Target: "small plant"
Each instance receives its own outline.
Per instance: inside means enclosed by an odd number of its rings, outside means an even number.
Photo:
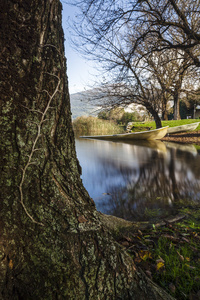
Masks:
[[[101,119],[108,120],[112,120],[116,122],[118,124],[122,124],[125,126],[130,122],[132,122],[143,121],[143,117],[137,112],[125,112],[123,108],[117,107],[119,108],[114,108],[110,110],[103,110],[98,114],[98,118]]]

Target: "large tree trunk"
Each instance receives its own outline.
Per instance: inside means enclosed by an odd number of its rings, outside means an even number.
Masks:
[[[163,96],[162,112],[162,120],[168,120],[168,115],[167,106],[168,102],[166,98],[166,97]]]
[[[149,104],[151,103],[145,103],[144,105],[148,111],[154,119],[154,120],[156,124],[156,126],[157,130],[158,128],[162,128],[162,124],[161,119],[159,116],[158,112]]]
[[[181,90],[182,82],[184,74],[185,69],[183,69],[183,70],[179,76],[179,78],[177,82],[176,83],[175,89],[173,94],[174,104],[174,120],[179,120],[181,119],[180,114],[180,98],[179,100]]]
[[[162,125],[161,120],[158,114],[156,113],[158,112],[156,112],[152,114],[154,118],[154,120],[156,124],[156,128],[159,129],[157,128],[162,128]]]
[[[80,167],[76,157],[72,127],[63,44],[63,32],[61,26],[61,5],[59,0],[1,0],[0,7],[1,27],[0,31],[1,101],[1,117],[0,121],[1,129],[1,162],[0,241],[0,299],[112,299],[172,299],[151,282],[140,272],[136,270],[132,260],[113,239],[96,210],[93,202],[84,188],[80,178]]]
[[[178,120],[182,119],[180,117],[180,106],[179,95],[178,91],[175,91],[173,99],[174,99],[174,120]]]
[[[167,121],[168,119],[168,114],[167,110],[166,110],[162,112],[162,120],[163,120]]]

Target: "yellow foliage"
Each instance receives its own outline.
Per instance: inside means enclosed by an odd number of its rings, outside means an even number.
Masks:
[[[140,258],[143,260],[145,260],[149,258],[152,258],[151,253],[149,251],[145,250],[141,250],[139,253]]]
[[[162,268],[164,267],[164,263],[160,261],[160,262],[157,263],[156,268],[157,271]]]
[[[190,261],[190,258],[188,257],[184,258],[188,261]]]

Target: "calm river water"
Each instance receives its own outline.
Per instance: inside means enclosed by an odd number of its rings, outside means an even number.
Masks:
[[[162,213],[168,210],[173,210],[174,204],[192,204],[193,201],[200,202],[200,154],[193,145],[182,145],[174,143],[166,143],[159,141],[153,141],[149,142],[145,141],[136,143],[113,142],[87,139],[76,139],[76,148],[77,154],[82,170],[82,177],[83,183],[90,195],[94,200],[99,211],[121,217],[130,220],[138,219],[147,217],[155,211],[155,214]]]

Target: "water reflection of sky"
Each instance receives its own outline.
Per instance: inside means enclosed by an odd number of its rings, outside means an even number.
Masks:
[[[182,146],[169,143],[165,144],[160,141],[142,145],[123,143],[115,143],[107,141],[78,139],[76,141],[77,156],[82,167],[82,177],[83,183],[90,195],[94,200],[99,211],[114,214],[118,216],[131,219],[131,215],[134,210],[142,211],[147,207],[159,207],[163,208],[177,202],[181,199],[193,200],[197,201],[200,200],[200,156],[192,145],[181,148]]]

